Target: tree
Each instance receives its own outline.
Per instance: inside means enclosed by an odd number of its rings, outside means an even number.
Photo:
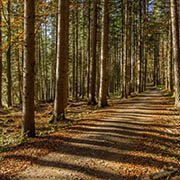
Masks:
[[[171,8],[171,14],[172,28],[172,32],[173,48],[174,66],[175,84],[175,105],[178,107],[180,107],[180,53],[179,36],[179,26],[178,17],[177,4],[177,0],[170,0]]]
[[[91,77],[90,82],[91,86],[90,91],[90,95],[89,104],[96,104],[95,91],[96,93],[96,57],[97,41],[97,15],[98,7],[97,9],[98,0],[94,0],[93,3],[93,25],[92,36],[91,53]]]
[[[142,2],[143,1],[139,0],[139,53],[138,68],[138,92],[141,93],[142,91],[142,57],[143,59],[142,50]]]
[[[75,18],[75,78],[76,76],[75,81],[75,87],[76,91],[75,89],[76,94],[75,92],[76,99],[78,99],[79,88],[78,84],[79,86],[79,80],[78,82],[79,78],[79,12],[78,14],[79,8],[79,0],[76,0]]]
[[[164,79],[168,80],[168,72],[170,72],[169,76],[170,88],[173,88],[174,77],[172,71],[172,58],[166,58],[167,48],[171,53],[171,43],[169,40],[169,46],[164,47],[168,40],[167,35],[169,30],[168,26],[169,14],[169,1],[149,0],[136,0],[134,1],[126,0],[120,1],[109,1],[109,16],[111,19],[109,22],[109,40],[108,69],[108,85],[109,95],[114,93],[122,97],[128,97],[132,91],[145,91],[146,83],[153,82],[153,74],[156,85],[165,83]],[[69,58],[69,72],[68,69],[68,63],[65,68],[69,78],[69,90],[66,91],[66,97],[68,94],[78,99],[83,98],[88,98],[90,104],[96,104],[97,98],[100,102],[99,92],[100,86],[100,70],[103,26],[101,18],[103,14],[102,1],[96,0],[95,1],[89,0],[72,0],[70,11]],[[23,44],[23,8],[22,4],[23,0],[0,0],[2,19],[2,64],[4,68],[2,70],[2,104],[6,101],[8,105],[15,105],[21,101],[22,87],[21,75],[23,71],[23,54],[22,50]],[[35,81],[35,101],[54,101],[55,97],[55,83],[56,75],[55,71],[57,55],[57,31],[58,1],[50,0],[39,0],[36,4],[36,23],[35,21],[36,43],[35,54],[36,62],[35,71],[37,75]],[[68,81],[66,81],[66,90],[68,87]],[[169,57],[174,54],[169,53]],[[67,101],[65,101],[65,106],[67,106]]]
[[[69,19],[69,0],[63,1],[65,0],[59,0],[58,9],[59,14],[58,15],[58,35],[57,54],[57,59],[56,78],[56,90],[55,94],[54,111],[54,116],[53,120],[56,121],[64,120],[65,118],[65,110],[67,103],[67,95],[68,87],[67,89],[68,79],[68,39]]]
[[[87,48],[87,96],[89,99],[90,85],[90,63],[91,55],[90,57],[91,53],[90,53],[91,51],[90,45],[91,35],[91,31],[90,33],[91,29],[91,17],[90,19],[91,12],[90,10],[91,2],[92,1],[88,0],[88,33]]]
[[[0,107],[2,107],[2,20],[1,11],[2,11],[0,8]]]
[[[100,85],[99,96],[100,94],[99,101],[100,105],[103,107],[107,105],[107,84],[108,86],[107,79],[107,68],[108,54],[109,34],[109,22],[108,24],[109,19],[108,4],[108,0],[103,0],[103,16],[102,23],[103,27],[102,34],[102,41],[101,58],[101,62],[100,79]]]
[[[12,32],[11,27],[11,2],[12,1],[8,0],[8,16],[7,21],[8,27],[7,25],[8,31],[8,36],[7,40],[8,44],[7,54],[6,52],[7,60],[7,81],[8,79],[7,86],[7,103],[8,107],[12,106],[11,93],[12,80],[11,79],[11,30]]]
[[[72,67],[73,65],[72,70],[72,95],[73,99],[75,97],[76,87],[76,70],[75,72],[76,68],[75,70],[76,62],[76,48],[75,50],[76,46],[76,40],[75,42],[76,34],[76,30],[75,28],[72,28]],[[72,26],[74,27],[75,25],[75,11],[73,8],[72,13]]]
[[[125,96],[123,96],[127,98],[127,96],[131,95],[131,38],[132,40],[131,36],[132,32],[131,31],[131,1],[127,0],[125,2],[125,32],[126,30],[125,35],[125,50],[124,48],[125,52],[125,57],[124,55],[125,59],[125,86],[124,84],[125,90]]]
[[[172,55],[173,57],[172,53],[173,55],[172,50],[173,49],[172,46],[173,46],[172,43],[172,24],[170,20],[169,25],[169,30],[168,45],[168,56],[167,71],[167,88],[170,93],[172,93],[173,89],[173,85],[172,72],[172,68],[173,70],[172,65]]]
[[[24,24],[24,59],[23,88],[23,95],[24,93],[23,100],[23,117],[22,130],[22,134],[25,135],[27,134],[28,137],[33,137],[35,136],[35,132],[34,111],[34,75],[35,55],[35,32],[34,34],[35,26],[35,2],[33,1],[25,0],[24,3],[24,15],[25,19]]]

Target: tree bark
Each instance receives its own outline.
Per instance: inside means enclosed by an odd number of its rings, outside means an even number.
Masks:
[[[121,62],[122,60],[121,67],[121,78],[122,76],[121,84],[122,88],[121,86],[122,97],[125,97],[126,92],[125,91],[125,71],[124,73],[125,65],[125,55],[124,53],[125,49],[124,51],[125,39],[125,29],[124,31],[125,23],[124,9],[125,5],[124,7],[125,2],[124,1],[126,0],[122,0],[121,3],[121,7],[122,5],[121,10],[121,14],[122,18],[121,16],[122,19],[121,20],[122,26],[121,35],[122,33],[121,38],[121,42],[122,46],[121,44],[122,48],[121,46],[122,59]]]
[[[56,78],[56,91],[54,107],[54,121],[59,121],[65,119],[65,109],[67,105],[67,96],[68,72],[68,39],[69,19],[69,0],[63,1],[65,0],[59,0],[59,4],[58,13],[59,11],[58,20],[58,35],[57,54],[57,59]]]
[[[170,20],[169,27],[169,31],[168,46],[168,56],[167,71],[167,80],[168,90],[171,94],[173,90],[173,86],[172,71],[172,55],[173,57],[172,50],[173,52],[172,45],[173,47],[172,42],[172,24]]]
[[[0,9],[0,109],[2,106],[2,20],[1,11],[1,7]]]
[[[95,91],[96,93],[96,56],[97,40],[97,10],[98,10],[97,8],[98,0],[94,0],[93,3],[93,23],[92,38],[91,55],[91,86],[90,97],[89,104],[96,104]]]
[[[126,97],[131,95],[131,44],[132,46],[131,39],[131,22],[132,24],[131,10],[132,6],[131,5],[131,1],[127,0],[126,9],[127,9],[126,12],[127,13],[126,16],[126,34],[127,38],[126,45],[126,55],[127,53],[126,62],[127,60],[126,67],[127,65],[126,70]]]
[[[99,96],[100,94],[99,101],[100,105],[103,107],[107,105],[107,88],[108,84],[107,81],[108,81],[107,76],[107,64],[108,58],[109,52],[108,54],[109,37],[109,22],[108,24],[109,19],[108,4],[108,0],[104,0],[103,3],[103,15],[102,24],[103,28],[102,33],[102,41],[101,58],[101,62],[100,79],[100,85]]]
[[[92,1],[88,0],[88,34],[87,49],[87,98],[89,98],[90,86],[90,68],[91,60],[90,62],[91,56],[91,45],[90,43],[91,37],[90,33],[91,29],[91,19],[90,17],[91,13],[90,8],[91,2]]]
[[[23,135],[27,135],[29,137],[34,137],[35,135],[35,131],[34,112],[34,75],[35,55],[35,35],[34,31],[35,21],[35,5],[34,1],[25,0],[24,3],[24,14],[25,18],[24,27],[24,34],[25,32],[24,39],[24,62],[23,81],[23,95],[24,93],[23,100],[23,120],[22,133]]]
[[[73,77],[72,82],[72,96],[74,99],[76,92],[76,48],[75,50],[76,46],[76,40],[75,42],[76,33],[75,28],[72,28],[72,67],[73,65],[72,70],[72,77],[73,75],[72,79]],[[74,8],[72,11],[72,25],[75,26],[75,17]]]
[[[75,15],[75,50],[76,48],[75,54],[76,58],[75,59],[76,62],[75,67],[75,74],[76,72],[75,78],[76,76],[75,85],[76,88],[75,92],[75,96],[77,101],[79,94],[79,68],[78,70],[79,66],[79,38],[78,40],[79,36],[79,14],[78,12],[79,0],[77,0],[76,4]]]
[[[142,91],[142,57],[143,59],[142,54],[143,54],[142,51],[142,2],[143,1],[139,0],[139,24],[140,22],[139,27],[139,53],[138,68],[138,93],[141,93]]]
[[[12,106],[11,90],[12,83],[11,78],[11,26],[10,28],[11,24],[10,18],[11,16],[11,4],[10,0],[8,0],[8,21],[7,19],[8,23],[7,21],[8,25],[8,47],[6,55],[7,57],[7,82],[8,80],[7,85],[7,103],[8,107]]]
[[[179,36],[179,24],[178,20],[177,5],[177,0],[170,0],[171,4],[171,12],[172,28],[172,32],[173,48],[174,67],[175,83],[175,105],[178,107],[180,107],[180,53]]]

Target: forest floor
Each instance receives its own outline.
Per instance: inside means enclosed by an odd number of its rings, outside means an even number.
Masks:
[[[0,179],[37,180],[49,180],[53,179],[78,180],[134,180],[143,175],[158,172],[171,166],[180,168],[180,113],[173,105],[175,100],[168,95],[166,91],[150,88],[144,93],[132,98],[126,99],[122,99],[114,98],[109,101],[110,106],[103,109],[98,109],[87,106],[85,102],[73,103],[69,105],[67,116],[75,121],[68,121],[57,126],[48,125],[47,120],[51,115],[52,107],[42,105],[41,110],[36,112],[36,122],[39,136],[24,142],[17,142],[9,148],[2,149],[0,153]],[[10,120],[6,119],[6,123],[0,122],[3,129],[9,127],[3,135],[14,133],[13,129],[20,129],[20,118],[17,111],[12,115],[5,112],[0,118],[8,116]],[[180,179],[180,176],[165,178],[167,179]],[[44,108],[44,113],[42,116],[42,108]]]

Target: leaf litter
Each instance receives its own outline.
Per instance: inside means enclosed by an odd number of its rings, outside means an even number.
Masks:
[[[67,119],[72,121],[50,126],[48,122],[52,115],[52,104],[48,104],[37,107],[36,116],[36,125],[38,137],[29,139],[23,142],[8,143],[5,139],[0,145],[0,177],[2,180],[7,179],[12,179],[19,173],[29,167],[37,166],[38,159],[56,151],[63,147],[68,149],[60,151],[62,160],[66,161],[69,153],[70,159],[75,160],[71,164],[72,168],[79,167],[77,171],[81,173],[80,177],[83,179],[108,179],[115,179],[119,176],[119,179],[136,179],[143,175],[158,172],[171,166],[180,168],[180,147],[177,145],[179,141],[179,123],[180,117],[177,110],[173,108],[173,100],[171,97],[163,96],[165,92],[159,91],[145,93],[145,97],[136,97],[127,100],[115,99],[110,100],[110,106],[104,109],[95,109],[89,106],[84,102],[72,102],[67,109]],[[20,132],[21,122],[20,110],[17,108],[12,116],[8,115],[9,111],[1,111],[0,118],[0,127],[2,124],[3,130],[1,133],[5,136],[9,135],[12,139]],[[96,139],[97,134],[102,136],[106,144],[102,146],[102,141]],[[159,93],[160,97],[147,98],[155,93]],[[173,179],[178,178],[178,173],[172,177],[166,177],[166,179]],[[76,156],[70,156],[70,151],[80,151],[75,153]],[[127,143],[121,142],[120,138],[127,139]],[[112,139],[105,139],[105,135]],[[66,170],[61,169],[62,174]],[[76,173],[72,178],[77,177]],[[134,141],[133,144],[128,142]],[[83,152],[82,148],[86,149]],[[157,104],[158,101],[162,103]],[[91,171],[95,173],[92,175]],[[109,153],[109,159],[107,156]]]

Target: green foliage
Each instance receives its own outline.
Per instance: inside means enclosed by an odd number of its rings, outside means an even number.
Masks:
[[[167,151],[167,147],[165,146],[161,146],[161,149],[165,151],[166,149]]]
[[[176,97],[175,92],[172,94],[173,99],[174,98]]]
[[[4,160],[4,157],[0,156],[0,161]]]
[[[122,93],[121,90],[116,91],[115,93],[111,93],[110,96],[110,97],[121,98],[122,97]]]
[[[164,85],[159,85],[155,87],[157,90],[161,90],[165,89]]]
[[[174,156],[170,158],[173,160],[177,160],[178,159]]]
[[[97,110],[98,109],[100,105],[99,104],[92,106],[93,111],[94,110]]]
[[[58,131],[58,126],[57,125],[53,125],[53,127],[52,125],[50,130],[46,130],[40,131],[38,135],[36,136],[46,136],[55,132]]]
[[[19,133],[15,134],[14,136],[10,135],[9,135],[2,133],[2,134],[0,138],[0,152],[3,152],[6,147],[10,147],[12,145],[22,145],[27,139],[28,141],[27,135],[28,134],[22,135]]]
[[[0,152],[3,152],[4,150],[4,149],[1,145],[0,147]]]

